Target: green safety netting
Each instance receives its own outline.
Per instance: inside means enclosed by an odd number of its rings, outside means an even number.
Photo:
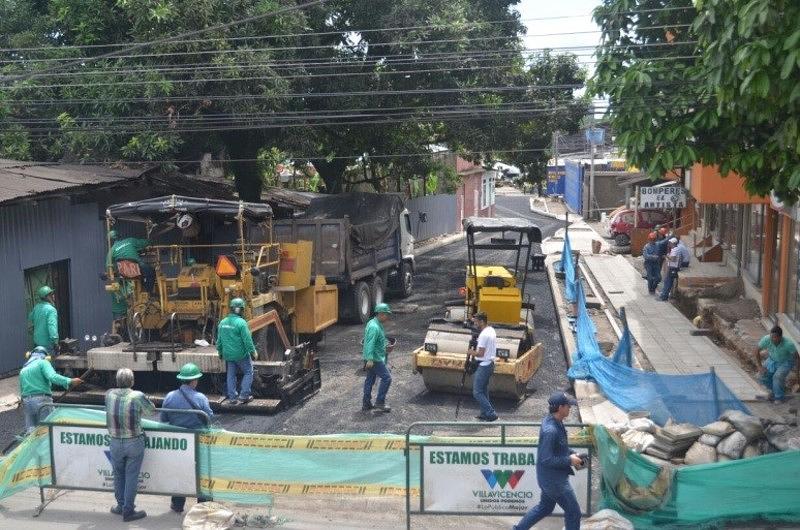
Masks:
[[[601,472],[601,507],[617,510],[631,520],[637,529],[662,528],[708,528],[721,526],[728,522],[774,521],[800,523],[800,451],[780,452],[742,460],[684,467],[659,466],[624,445],[621,440],[600,425],[594,431]]]

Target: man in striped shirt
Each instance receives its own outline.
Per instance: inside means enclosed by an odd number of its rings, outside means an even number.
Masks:
[[[106,395],[106,409],[107,427],[111,437],[110,452],[114,476],[114,485],[116,504],[110,511],[115,514],[122,515],[125,522],[146,518],[146,511],[135,511],[134,503],[137,492],[139,476],[145,449],[145,437],[141,424],[142,415],[154,414],[155,406],[142,392],[132,390],[134,375],[129,368],[120,368],[116,374],[117,388],[109,390]]]

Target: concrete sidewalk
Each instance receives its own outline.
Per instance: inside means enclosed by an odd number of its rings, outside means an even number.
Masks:
[[[707,337],[690,335],[693,324],[670,303],[663,302],[648,293],[645,282],[638,271],[623,256],[594,255],[584,257],[585,262],[600,287],[617,311],[625,306],[629,327],[632,334],[656,372],[664,374],[689,374],[707,372],[713,367],[720,378],[741,401],[754,401],[757,395],[765,391],[732,359]]]
[[[111,492],[45,490],[47,498],[56,497],[37,518],[33,512],[40,502],[38,489],[29,489],[0,501],[0,529],[50,530],[181,529],[184,515],[173,513],[169,508],[169,498],[164,496],[140,495],[136,498],[137,508],[147,510],[148,518],[129,523],[123,523],[121,517],[108,513],[114,499]],[[367,529],[384,530],[405,528],[405,497],[340,497],[333,495],[276,495],[272,513],[278,520],[271,528],[315,530],[332,529]],[[482,517],[428,516],[411,516],[414,529],[463,529],[466,525],[471,528],[508,529],[520,518],[489,516]],[[560,530],[563,526],[563,517],[552,516],[537,524],[538,530]],[[267,507],[241,507],[247,513],[267,514]],[[187,499],[187,511],[195,504],[194,499]],[[418,496],[411,500],[415,507],[419,506]],[[242,512],[234,507],[236,513]]]

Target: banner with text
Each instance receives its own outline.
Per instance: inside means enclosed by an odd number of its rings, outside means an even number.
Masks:
[[[535,446],[482,447],[478,446],[422,446],[423,478],[423,511],[428,512],[506,514],[522,514],[539,502],[541,491],[537,481],[535,466],[538,450]],[[581,470],[569,478],[583,512],[588,513],[589,480],[587,470]],[[578,453],[587,449],[576,449]]]
[[[52,445],[54,485],[64,487],[100,489],[114,491],[114,476],[110,448],[110,437],[107,428],[64,426],[53,425],[52,430]],[[195,434],[191,432],[148,431],[146,436],[145,455],[140,473],[138,490],[142,492],[194,496],[197,492],[197,468],[195,460]]]
[[[678,186],[664,186],[660,187],[640,187],[640,207],[647,209],[685,208],[686,204],[686,189]]]

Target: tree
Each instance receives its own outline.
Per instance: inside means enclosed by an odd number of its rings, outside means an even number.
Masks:
[[[523,28],[511,7],[519,0],[331,0],[321,5],[211,31],[194,38],[154,45],[115,57],[74,64],[77,58],[95,58],[132,42],[149,41],[265,13],[293,4],[294,0],[13,0],[0,4],[0,74],[11,76],[62,68],[26,81],[6,82],[0,93],[0,155],[40,160],[90,161],[194,161],[209,151],[225,159],[242,197],[253,201],[260,197],[265,153],[280,152],[299,164],[313,162],[330,193],[341,190],[346,171],[365,155],[370,164],[369,180],[400,180],[428,174],[437,167],[426,146],[445,142],[477,159],[491,158],[493,152],[541,145],[537,136],[549,136],[547,105],[572,99],[572,91],[484,90],[488,87],[515,87],[547,79],[580,80],[575,64],[552,58],[526,61],[518,36]],[[547,76],[540,71],[544,66],[553,69]]]
[[[800,103],[800,4],[791,0],[697,0],[696,5],[689,0],[605,0],[594,15],[604,34],[592,87],[594,94],[608,96],[611,124],[617,132],[617,140],[630,162],[657,178],[675,167],[687,167],[696,162],[719,166],[723,174],[733,171],[743,175],[748,192],[764,196],[773,190],[781,197],[794,202],[800,195],[800,145],[798,133]]]

